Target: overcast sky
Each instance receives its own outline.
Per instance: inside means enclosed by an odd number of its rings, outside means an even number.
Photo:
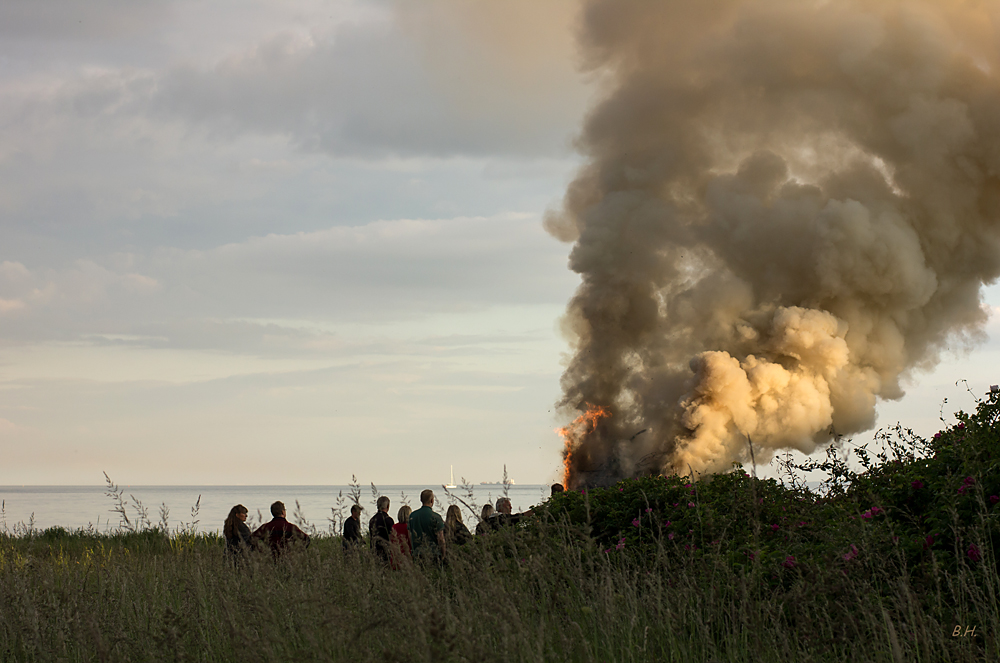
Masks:
[[[504,465],[518,483],[550,482],[561,474],[554,404],[567,348],[556,327],[578,280],[566,267],[569,247],[544,234],[540,217],[558,203],[579,162],[572,142],[596,90],[577,65],[572,2],[342,2],[326,0],[182,0],[139,3],[132,0],[4,0],[0,8],[0,484],[94,484],[104,470],[121,484],[344,484],[355,474],[364,483],[441,484],[450,469],[474,482],[500,480]],[[1000,344],[988,339],[969,354],[948,354],[934,373],[915,376],[906,398],[881,409],[880,424],[903,422],[931,433],[942,404],[970,407],[959,378],[983,392],[1000,355]]]

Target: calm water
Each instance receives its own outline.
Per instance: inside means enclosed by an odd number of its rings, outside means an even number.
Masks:
[[[330,526],[331,510],[337,506],[338,495],[343,492],[344,515],[350,502],[350,486],[121,486],[127,501],[127,515],[135,522],[136,512],[133,497],[148,510],[148,517],[154,524],[159,522],[161,503],[169,508],[168,522],[171,529],[188,524],[197,519],[199,531],[219,531],[231,507],[239,503],[250,509],[249,524],[270,520],[269,507],[276,499],[284,502],[291,521],[298,501],[302,517],[323,532]],[[106,495],[104,486],[0,486],[0,499],[3,503],[3,519],[0,523],[0,531],[29,523],[33,516],[35,529],[59,526],[69,529],[93,527],[102,532],[116,529],[121,519],[113,510],[114,501]],[[440,486],[380,486],[379,491],[391,498],[390,513],[394,518],[404,499],[414,508],[419,507],[419,492],[425,488],[433,489],[437,498],[434,509],[442,513],[452,501]],[[515,485],[508,488],[515,512],[526,510],[548,496],[548,486],[530,485]],[[488,502],[492,503],[504,493],[502,485],[475,485],[472,501],[479,507]],[[365,509],[363,521],[375,513],[371,486],[362,486],[360,503]],[[450,490],[454,496],[470,502],[462,488]],[[468,525],[477,522],[463,506],[463,518]],[[200,497],[200,506],[196,516],[191,512]]]

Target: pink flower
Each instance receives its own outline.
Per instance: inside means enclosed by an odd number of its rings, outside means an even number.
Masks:
[[[621,550],[624,548],[625,544],[625,537],[623,536],[617,544],[616,546],[616,550]]]
[[[623,488],[620,487],[619,490],[621,492],[623,492]]]
[[[991,504],[997,504],[997,502],[1000,502],[1000,496],[998,496],[994,494],[995,495],[991,495],[989,499]]]
[[[967,490],[968,486],[964,484],[957,490],[958,494],[965,494]]]
[[[851,550],[842,557],[846,561],[850,561],[858,556],[859,552],[855,545],[851,543]]]
[[[693,508],[696,506],[694,502],[689,502],[688,505],[689,508]]]
[[[668,538],[669,540],[673,540],[674,536],[675,536],[674,533],[670,532],[672,533],[668,533]]]
[[[911,483],[911,487],[915,490],[919,490],[923,488],[924,487],[924,483],[920,480],[919,479],[912,482]]]
[[[966,478],[963,483],[966,485],[972,485],[975,483],[975,479],[971,476],[966,477]]]
[[[967,556],[971,561],[976,562],[980,561],[981,557],[980,552],[978,548],[975,544],[970,544],[966,552]]]
[[[932,534],[926,536],[924,542],[924,550],[928,549],[933,546],[934,540],[934,535]]]
[[[790,569],[794,568],[796,565],[796,561],[794,556],[788,555],[785,559],[781,564],[784,567]]]
[[[664,524],[665,527],[669,527],[672,525],[672,521],[667,520]]]
[[[940,439],[941,437],[941,433],[939,432],[937,433],[935,433],[933,437],[935,439]]]
[[[777,523],[771,525],[772,532],[773,531],[777,531],[781,528],[780,527]]]
[[[640,525],[640,522],[638,518],[634,518],[632,522],[633,527],[637,527],[637,529]]]
[[[959,423],[956,427],[960,430],[962,430],[965,428],[965,424],[963,423]]]
[[[799,521],[798,526],[801,527],[807,525],[807,522],[805,521]]]
[[[645,513],[651,513],[653,509],[651,508],[653,507],[648,507],[645,509]]]
[[[696,493],[696,491],[695,490],[691,490],[690,489],[689,494],[693,494],[692,495]]]
[[[673,503],[673,506],[676,507],[678,506],[678,503]]]

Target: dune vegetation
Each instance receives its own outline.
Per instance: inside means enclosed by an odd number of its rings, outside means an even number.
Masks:
[[[339,537],[317,533],[309,548],[292,550],[275,564],[269,554],[252,554],[238,566],[224,556],[222,539],[190,528],[169,532],[151,523],[109,535],[55,528],[40,532],[23,526],[0,532],[0,658],[4,661],[326,661],[1000,661],[997,548],[1000,543],[1000,403],[993,394],[971,414],[959,413],[956,422],[926,441],[899,427],[880,433],[878,450],[840,445],[858,458],[849,464],[845,451],[831,450],[825,459],[798,466],[786,462],[784,481],[756,479],[741,469],[695,481],[678,477],[647,477],[556,495],[520,525],[451,549],[445,566],[386,569],[367,549],[345,552]],[[807,490],[802,478],[819,473],[826,478],[818,491]]]

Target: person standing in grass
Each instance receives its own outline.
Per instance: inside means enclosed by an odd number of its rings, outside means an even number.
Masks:
[[[398,521],[392,528],[390,539],[390,562],[391,568],[395,570],[400,568],[412,560],[411,553],[411,541],[408,526],[408,521],[411,514],[412,510],[409,506],[404,504],[399,510],[397,515]]]
[[[472,534],[462,521],[461,511],[458,505],[452,504],[446,512],[445,525],[446,540],[449,545],[463,545],[474,538]]]
[[[308,547],[310,540],[308,535],[295,525],[287,521],[285,506],[281,501],[275,501],[270,508],[273,519],[269,522],[262,525],[251,535],[251,539],[262,541],[270,547],[273,556],[276,560],[284,551],[290,542],[296,541],[303,542]]]
[[[363,544],[363,540],[361,530],[360,515],[363,508],[356,504],[351,507],[351,516],[345,520],[343,527],[343,543],[345,550],[355,548]]]
[[[233,556],[234,561],[251,547],[251,532],[245,523],[248,516],[248,509],[241,504],[236,504],[230,511],[224,523],[223,534],[226,541],[226,553]]]
[[[494,530],[490,519],[494,514],[494,510],[493,506],[489,504],[485,504],[482,509],[480,521],[477,525],[476,532],[477,535],[485,535]]]
[[[512,504],[510,499],[506,497],[497,498],[496,505],[496,513],[491,516],[489,520],[490,524],[495,531],[503,527],[516,525],[521,519],[532,515],[532,510],[517,514],[512,514]]]
[[[409,531],[412,541],[414,558],[441,562],[445,558],[446,550],[446,544],[444,535],[445,525],[440,515],[434,512],[432,508],[435,498],[433,491],[428,488],[420,493],[421,507],[410,515],[409,522]]]
[[[370,519],[369,524],[370,545],[375,552],[385,563],[389,563],[389,552],[391,535],[394,525],[393,519],[387,514],[390,504],[390,499],[384,495],[379,497],[376,503],[377,513]]]

